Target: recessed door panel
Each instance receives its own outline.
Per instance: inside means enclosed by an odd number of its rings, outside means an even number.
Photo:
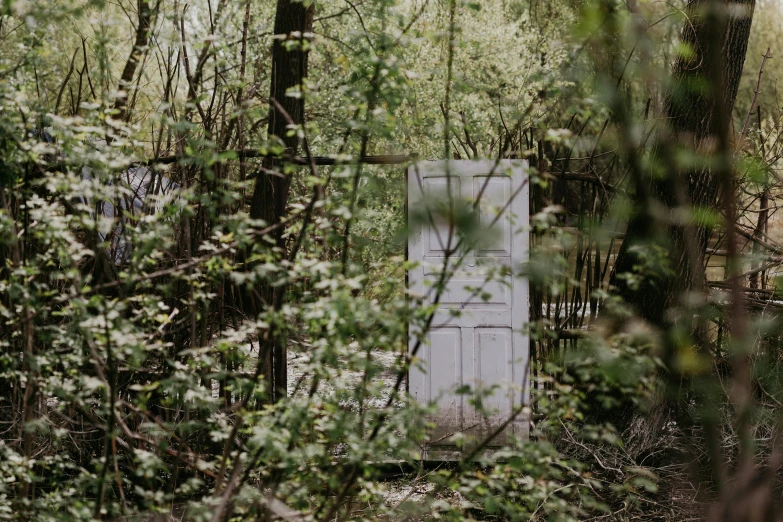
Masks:
[[[510,413],[511,408],[509,391],[512,384],[512,333],[510,328],[492,327],[474,329],[474,367],[476,371],[474,382],[479,389],[489,390],[493,387],[498,387],[482,402],[488,414],[493,415],[500,413]]]
[[[509,286],[503,281],[488,280],[476,277],[466,278],[464,276],[452,279],[447,283],[445,288],[440,294],[439,304],[444,306],[453,305],[463,309],[484,308],[496,306],[506,307],[511,305],[511,294]],[[430,302],[434,302],[437,292],[430,292]]]
[[[441,421],[455,428],[460,426],[461,404],[461,397],[455,393],[457,389],[461,384],[461,329],[456,328],[438,328],[430,332],[429,389],[430,400],[437,403]]]
[[[425,197],[419,200],[423,205],[427,205],[430,226],[426,226],[427,244],[427,255],[441,257],[447,251],[451,249],[456,245],[457,239],[454,228],[449,219],[450,210],[449,205],[450,200],[456,201],[461,199],[461,179],[456,176],[444,177],[437,177],[425,178],[422,182],[424,189]]]
[[[511,212],[507,207],[511,195],[510,191],[511,179],[507,177],[484,177],[473,178],[473,189],[474,197],[479,201],[480,219],[482,230],[486,229],[476,249],[482,255],[505,256],[511,257]]]

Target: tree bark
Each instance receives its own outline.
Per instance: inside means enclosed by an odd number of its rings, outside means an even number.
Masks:
[[[128,92],[132,86],[134,77],[140,60],[143,53],[143,48],[147,46],[149,37],[152,14],[152,10],[148,0],[137,0],[138,22],[134,43],[129,56],[123,69],[118,88],[125,92],[116,99],[114,108],[119,111],[116,119],[120,121],[127,121],[130,115],[128,113],[127,104],[130,93]]]
[[[662,171],[637,180],[635,206],[641,210],[631,218],[615,264],[612,281],[626,301],[634,306],[645,319],[661,327],[668,321],[666,313],[684,293],[702,290],[705,276],[704,258],[711,231],[704,225],[683,223],[681,212],[686,209],[701,208],[718,209],[721,178],[707,166],[685,170],[679,169],[673,162],[675,147],[707,154],[715,151],[718,141],[720,120],[730,121],[742,74],[755,4],[755,0],[693,0],[686,9],[687,18],[680,40],[692,50],[678,57],[673,70],[673,84],[665,103],[665,115],[670,127],[662,132],[654,156],[655,163],[662,167]],[[631,272],[644,260],[633,247],[641,244],[654,245],[667,251],[670,272],[661,271],[655,278],[645,278],[636,289],[618,275]],[[713,92],[716,85],[722,86],[722,92]],[[715,103],[714,96],[719,96],[720,103]],[[721,114],[716,114],[716,107],[720,108]]]
[[[314,4],[306,5],[302,1],[288,0],[278,0],[274,28],[275,37],[272,49],[272,63],[268,133],[269,140],[280,139],[285,147],[286,156],[296,155],[300,145],[297,135],[288,136],[290,122],[299,126],[304,123],[305,100],[303,96],[290,96],[289,90],[297,89],[307,76],[307,34],[312,32]],[[291,179],[287,176],[269,176],[262,171],[257,173],[251,202],[250,215],[252,219],[261,219],[270,225],[278,222],[285,216]],[[272,334],[266,343],[262,343],[259,356],[264,358],[262,372],[266,377],[275,401],[287,394],[286,342],[283,336]],[[248,297],[254,314],[265,307],[272,307],[279,310],[283,303],[285,288],[259,288],[256,295]],[[274,235],[275,243],[282,251],[284,247],[283,229],[279,229]],[[262,165],[267,172],[276,168],[274,159],[266,158]],[[289,50],[292,41],[298,42]],[[259,302],[259,295],[265,302]]]

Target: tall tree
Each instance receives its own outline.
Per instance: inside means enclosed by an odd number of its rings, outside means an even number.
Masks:
[[[666,323],[666,313],[683,293],[701,289],[703,285],[705,252],[711,233],[707,226],[684,222],[682,212],[687,208],[718,208],[721,180],[715,169],[708,166],[680,170],[673,162],[673,146],[706,154],[713,154],[719,145],[721,133],[727,131],[741,79],[756,0],[692,0],[686,8],[686,20],[680,36],[686,50],[680,54],[674,65],[672,86],[665,102],[665,115],[670,127],[662,132],[655,154],[660,170],[647,176],[638,176],[635,196],[640,210],[630,221],[616,261],[613,282],[627,301],[635,306],[644,318],[658,325]],[[652,244],[668,251],[669,271],[662,271],[657,277],[644,279],[639,286],[630,285],[618,275],[633,272],[635,267],[646,262],[634,245]]]
[[[119,88],[125,92],[116,99],[114,108],[119,111],[117,119],[121,121],[125,121],[129,119],[128,106],[128,102],[131,92],[133,80],[144,50],[148,43],[153,10],[148,0],[138,0],[137,5],[138,21],[136,27],[134,42],[132,49],[123,69],[119,82]]]
[[[307,75],[308,54],[307,43],[308,34],[312,32],[314,7],[312,2],[297,0],[277,0],[273,42],[268,135],[270,139],[281,139],[286,149],[286,155],[295,155],[300,146],[296,133],[289,135],[289,124],[300,125],[304,123],[305,101],[301,91],[296,95]],[[257,173],[250,211],[251,218],[264,220],[268,224],[276,224],[285,216],[291,180],[287,175],[278,176],[266,174],[280,166],[272,159],[265,159],[262,170]],[[266,376],[275,399],[285,396],[287,388],[286,347],[284,339],[272,334],[266,343],[262,343],[260,357],[264,357],[263,372]],[[250,296],[252,311],[257,313],[263,306],[281,308],[284,297],[285,288],[262,288],[258,293],[266,303],[260,303],[257,296]],[[281,250],[284,246],[283,228],[273,233],[276,244]]]

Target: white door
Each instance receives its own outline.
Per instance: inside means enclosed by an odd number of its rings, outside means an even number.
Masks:
[[[431,437],[429,456],[447,454],[451,434],[462,433],[469,439],[480,440],[506,422],[527,397],[529,340],[525,332],[529,315],[529,296],[527,280],[518,276],[522,264],[528,257],[529,191],[526,162],[517,160],[481,161],[420,162],[410,167],[407,175],[409,221],[413,229],[408,246],[408,258],[415,264],[408,274],[410,291],[426,304],[437,304],[429,332],[423,333],[421,325],[411,324],[408,350],[417,357],[409,375],[409,392],[422,403],[437,402],[436,428]],[[492,445],[503,444],[508,434],[527,434],[528,417],[519,413]],[[471,395],[457,392],[467,386],[485,391],[482,413],[469,402]],[[437,283],[445,267],[448,281],[439,293]],[[470,231],[462,239],[458,229]],[[470,226],[477,221],[482,225],[478,230]],[[470,221],[471,211],[481,216]],[[456,220],[462,225],[449,225]]]

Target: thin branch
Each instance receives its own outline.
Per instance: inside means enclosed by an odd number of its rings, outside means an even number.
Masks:
[[[69,81],[74,71],[74,66],[76,55],[79,49],[76,49],[73,54],[70,64],[69,69],[61,86],[59,90],[55,107],[54,114],[58,114],[61,102],[62,96]]]
[[[756,105],[759,94],[765,63],[771,57],[770,52],[770,48],[768,47],[763,57],[759,71],[758,78],[752,102],[747,114],[740,136],[739,142],[742,143],[747,133],[751,117]]]

